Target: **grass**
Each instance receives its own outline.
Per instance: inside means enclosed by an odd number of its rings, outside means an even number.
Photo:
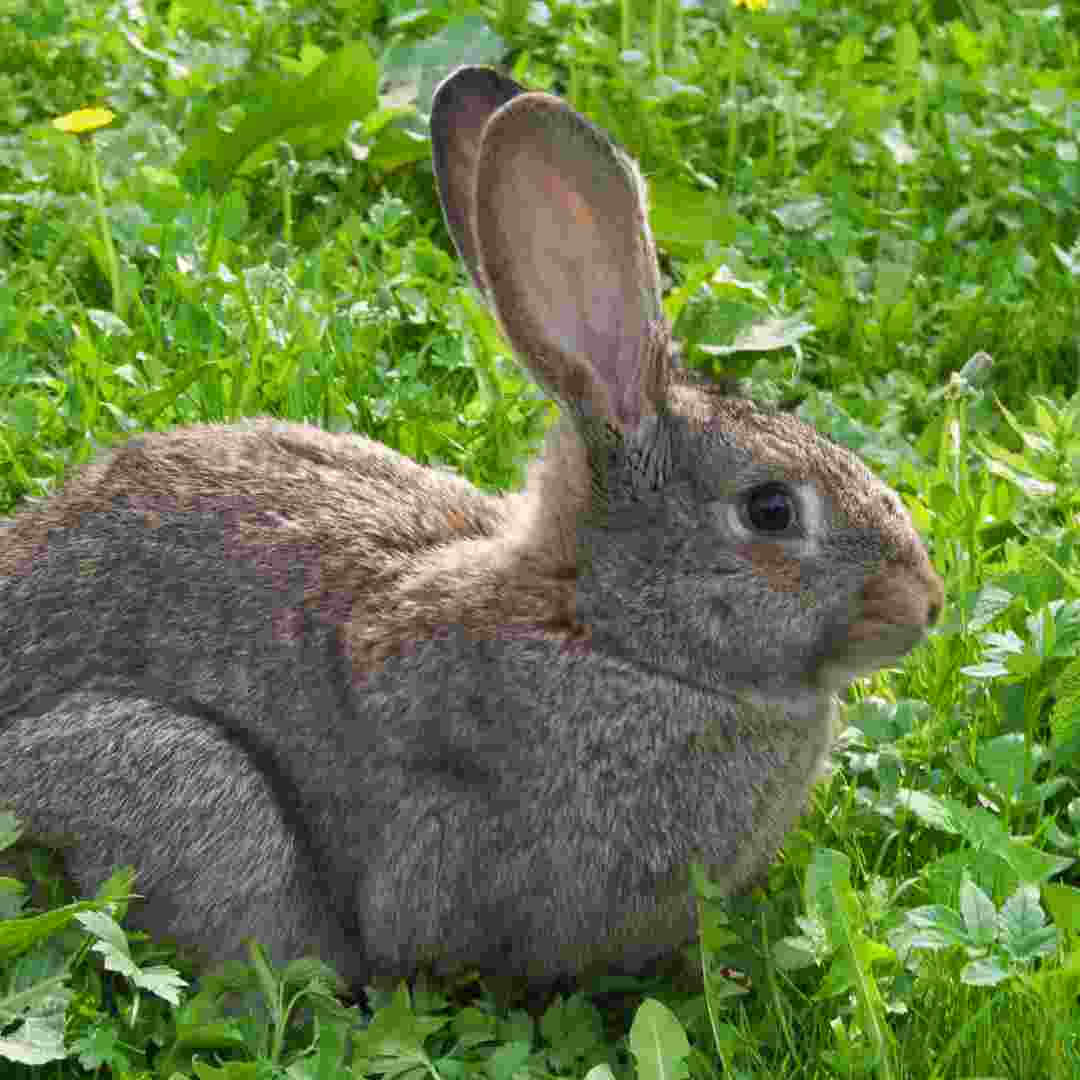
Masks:
[[[558,91],[624,143],[647,171],[669,310],[693,365],[736,379],[763,400],[789,401],[830,436],[855,448],[903,494],[948,584],[946,621],[907,663],[851,690],[831,772],[756,896],[722,903],[700,879],[701,943],[690,950],[696,979],[589,985],[533,1015],[497,1005],[488,988],[469,985],[371,991],[366,1014],[337,1002],[332,974],[307,961],[275,973],[254,947],[248,968],[183,988],[169,949],[118,929],[131,881],[120,874],[95,898],[70,906],[43,854],[31,863],[35,908],[13,879],[0,879],[0,1049],[6,1076],[385,1077],[695,1077],[1065,1078],[1080,1075],[1080,184],[1080,15],[1038,0],[1021,10],[985,0],[776,1],[763,11],[714,3],[353,0],[110,4],[100,0],[0,0],[0,513],[54,489],[66,472],[132,431],[265,413],[368,433],[423,461],[447,463],[489,489],[512,485],[551,416],[464,285],[435,204],[423,115],[436,79],[462,60],[500,63],[530,86]],[[82,137],[54,129],[51,119],[94,104],[111,108],[114,122]],[[226,990],[252,1002],[227,1009]],[[0,821],[0,848],[16,829]]]

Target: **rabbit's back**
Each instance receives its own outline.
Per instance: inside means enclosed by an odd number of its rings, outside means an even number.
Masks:
[[[0,536],[0,583],[34,566],[51,543],[62,542],[65,531],[93,532],[91,521],[112,513],[129,513],[149,531],[165,516],[193,511],[220,514],[230,540],[253,554],[262,549],[289,546],[309,552],[309,568],[324,583],[309,582],[313,594],[334,580],[336,570],[349,566],[354,587],[390,574],[402,559],[462,538],[494,535],[505,515],[501,499],[481,493],[455,474],[424,467],[377,442],[358,436],[328,433],[314,427],[263,419],[225,427],[204,425],[139,436],[87,466],[50,501],[19,515]]]

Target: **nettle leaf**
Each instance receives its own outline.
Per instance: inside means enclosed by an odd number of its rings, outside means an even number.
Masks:
[[[1074,658],[1080,645],[1080,601],[1070,601],[1056,600],[1047,605],[1053,618],[1052,625],[1054,637],[1048,652],[1049,656],[1057,657]],[[1048,631],[1045,621],[1039,630],[1039,643],[1043,641],[1043,634]]]
[[[997,911],[991,898],[969,879],[965,878],[960,887],[959,903],[966,931],[971,944],[976,947],[989,947],[996,939],[998,930]]]
[[[1060,873],[1072,865],[1076,860],[1071,858],[1049,854],[1020,840],[1010,840],[1000,853],[1020,881],[1044,882]]]
[[[960,831],[955,821],[955,808],[946,801],[926,793],[912,789],[900,788],[897,792],[897,803],[907,809],[925,824],[950,834],[955,834]]]
[[[824,963],[829,957],[831,950],[826,929],[819,918],[808,916],[798,916],[795,921],[803,931],[803,935],[784,938],[777,942],[773,950],[774,958],[779,966],[787,970],[795,970],[815,964]]]
[[[829,206],[824,199],[819,196],[815,196],[809,199],[791,202],[785,204],[772,210],[772,214],[787,231],[800,231],[812,229],[829,213]]]
[[[1023,654],[1026,648],[1025,642],[1013,630],[1008,630],[1002,633],[996,632],[987,632],[982,639],[988,653],[998,659],[1005,660],[1010,656]]]
[[[112,311],[90,308],[86,312],[87,318],[100,333],[106,338],[115,337],[130,337],[133,333],[130,327]]]
[[[1056,680],[1054,689],[1057,699],[1051,714],[1052,741],[1055,753],[1060,758],[1067,758],[1073,755],[1080,755],[1080,659],[1075,659],[1064,669]]]
[[[1030,961],[1039,956],[1055,953],[1057,945],[1057,928],[1046,925],[1046,916],[1041,906],[1038,887],[1030,882],[1019,887],[1002,907],[1000,915],[1001,944],[1012,958],[1019,961]]]
[[[913,947],[935,950],[954,945],[969,945],[969,937],[965,922],[958,912],[943,905],[927,905],[905,912],[905,923],[915,931],[906,938],[908,944]]]
[[[579,993],[566,998],[558,997],[546,1010],[540,1022],[541,1036],[559,1059],[569,1064],[588,1055],[598,1046],[603,1046],[603,1030],[602,1019],[597,1009],[584,995]]]
[[[971,629],[976,632],[983,630],[999,615],[1007,609],[1014,599],[1013,594],[1000,586],[991,584],[984,587],[978,593],[972,613],[969,617],[968,624]]]
[[[967,964],[962,970],[960,975],[961,981],[968,985],[979,986],[991,986],[996,985],[1008,978],[1010,973],[999,958],[992,956],[978,959]]]
[[[638,1009],[629,1034],[630,1047],[636,1061],[637,1080],[681,1080],[689,1075],[686,1059],[690,1051],[690,1045],[684,1028],[673,1012],[659,1001],[647,998]]]
[[[63,1036],[67,1008],[74,995],[67,988],[50,989],[34,997],[30,1006],[18,1012],[23,1018],[16,1028],[0,1040],[0,1057],[26,1065],[41,1065],[67,1057]],[[0,1013],[6,1021],[9,1017],[9,1013]]]
[[[1000,791],[1010,798],[1024,785],[1028,764],[1028,751],[1023,733],[1012,732],[996,737],[979,744],[977,755],[978,767],[984,777],[994,783]],[[1031,749],[1031,772],[1035,770],[1045,756],[1045,750],[1036,743]]]

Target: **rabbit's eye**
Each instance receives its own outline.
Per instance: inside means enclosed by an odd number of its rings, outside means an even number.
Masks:
[[[745,506],[746,517],[752,527],[758,532],[775,534],[788,532],[796,522],[797,518],[796,500],[790,491],[780,484],[770,483],[754,488],[748,495]]]

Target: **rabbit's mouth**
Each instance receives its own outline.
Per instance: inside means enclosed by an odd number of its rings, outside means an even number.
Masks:
[[[855,679],[869,675],[880,669],[897,663],[924,639],[924,628],[908,623],[896,623],[884,619],[863,617],[857,625],[857,634],[852,633],[837,650],[827,656],[819,669],[818,680],[822,687],[832,692],[843,689]]]

